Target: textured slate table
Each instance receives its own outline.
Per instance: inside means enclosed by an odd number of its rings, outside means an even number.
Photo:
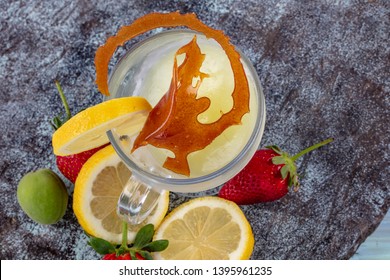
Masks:
[[[60,80],[66,93],[73,113],[103,100],[94,84],[95,75],[93,61],[95,49],[122,26],[128,24],[141,15],[154,11],[168,11],[195,12],[205,22],[215,28],[224,30],[254,64],[264,88],[268,116],[262,145],[277,144],[292,153],[328,137],[335,137],[334,143],[305,157],[298,162],[303,177],[301,191],[290,194],[278,202],[242,207],[253,227],[256,241],[252,259],[348,259],[381,222],[390,205],[389,127],[390,59],[389,23],[390,2],[386,0],[379,1],[295,1],[291,0],[275,1],[111,1],[0,1],[0,21],[0,106],[1,128],[0,157],[0,184],[1,212],[0,217],[1,259],[91,259],[98,258],[86,244],[86,238],[76,221],[70,207],[62,221],[53,226],[41,226],[30,221],[22,212],[16,202],[16,185],[24,173],[40,168],[51,168],[57,171],[52,153],[50,119],[61,111],[60,101],[53,83],[54,78]],[[186,199],[172,196],[171,209]],[[120,56],[123,50],[118,52],[113,62]],[[68,183],[69,194],[74,187]]]

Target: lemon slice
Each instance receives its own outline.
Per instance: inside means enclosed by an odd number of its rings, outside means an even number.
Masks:
[[[254,245],[254,238],[250,224],[241,210],[235,203],[218,197],[201,197],[189,201],[175,208],[163,221],[155,233],[154,240],[166,239],[170,242],[168,248],[161,252],[154,253],[154,259],[179,259],[183,260],[210,259],[220,260],[225,259],[249,259],[252,253]]]
[[[76,180],[73,197],[73,209],[80,225],[86,232],[93,236],[105,239],[113,243],[120,244],[122,236],[122,221],[116,213],[116,208],[118,200],[123,188],[132,173],[129,170],[120,159],[111,144],[95,153],[83,166]],[[147,219],[139,225],[128,225],[128,236],[129,240],[133,240],[137,231],[146,224],[152,223],[156,227],[160,224],[168,209],[169,201],[169,191],[164,191],[160,197],[158,203]]]
[[[151,106],[146,99],[139,97],[124,97],[109,100],[88,108],[75,115],[59,128],[53,135],[52,139],[53,151],[55,155],[63,156],[75,154],[101,146],[109,142],[105,132],[115,127],[118,133],[123,134],[131,135],[141,130],[147,116],[151,109]]]

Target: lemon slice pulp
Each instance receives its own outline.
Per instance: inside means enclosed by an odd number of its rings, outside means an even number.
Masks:
[[[140,131],[152,107],[145,98],[132,96],[127,97],[112,99],[88,108],[78,113],[57,129],[53,135],[52,140],[53,151],[55,155],[64,156],[75,154],[101,146],[109,142],[105,132],[115,127],[118,133],[123,134],[132,135]]]
[[[95,153],[83,166],[76,180],[75,185],[73,199],[73,209],[80,225],[86,232],[96,237],[102,238],[116,244],[120,244],[122,236],[122,221],[116,213],[116,208],[118,200],[124,186],[131,175],[130,171],[124,164],[116,153],[113,147],[110,145]],[[128,225],[128,236],[129,240],[133,240],[137,231],[143,226],[150,223],[157,227],[165,216],[168,209],[169,201],[169,191],[162,192],[157,205],[145,221],[138,225]]]
[[[161,252],[154,253],[155,259],[179,259],[183,260],[202,259],[249,259],[252,253],[254,245],[254,238],[250,224],[241,210],[235,203],[218,197],[201,197],[189,201],[175,208],[163,221],[155,233],[154,239],[169,239],[169,245],[167,249]]]

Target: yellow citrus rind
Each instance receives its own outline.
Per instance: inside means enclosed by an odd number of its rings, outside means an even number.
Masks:
[[[86,109],[80,112],[67,121],[58,129],[54,133],[52,137],[53,153],[58,156],[65,156],[75,154],[101,146],[109,142],[106,132],[111,129],[115,128],[120,133],[130,135],[134,134],[140,131],[152,107],[145,98],[134,96],[129,97],[125,97],[108,100]]]
[[[122,162],[112,146],[110,145],[95,153],[83,166],[76,180],[73,197],[73,210],[81,227],[89,234],[96,237],[102,238],[116,244],[120,244],[122,236],[122,221],[116,213],[116,207],[119,196],[131,173]],[[138,225],[128,225],[128,237],[129,241],[134,239],[137,231],[144,225],[150,223],[156,227],[161,223],[167,212],[169,204],[169,191],[162,192],[156,207],[145,221]]]
[[[176,259],[186,260],[199,259],[215,259],[219,260],[224,259],[241,260],[250,258],[254,247],[254,236],[250,224],[239,206],[233,202],[217,197],[208,196],[194,199],[182,204],[169,213],[160,225],[154,236],[154,240],[163,239],[167,239],[169,242],[168,248],[161,252],[154,253],[155,259],[165,259],[169,260]]]

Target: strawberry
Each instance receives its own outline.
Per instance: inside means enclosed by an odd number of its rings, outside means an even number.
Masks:
[[[220,190],[218,196],[233,201],[240,205],[251,204],[274,201],[280,199],[288,193],[290,187],[294,186],[294,190],[297,191],[299,187],[297,168],[295,162],[298,158],[309,152],[333,141],[334,140],[330,138],[312,146],[291,157],[289,154],[281,150],[276,146],[270,146],[265,149],[258,150],[244,169],[238,174],[226,183]]]
[[[123,259],[122,256],[117,256],[116,253],[108,253],[107,255],[106,253],[102,259],[103,260],[116,260]],[[122,258],[119,258],[120,257]]]
[[[102,260],[133,260],[130,255],[130,253],[127,253],[120,255],[117,256],[116,253],[110,253],[103,256]],[[135,253],[135,259],[138,260],[145,260],[139,253]]]
[[[58,168],[63,175],[73,183],[75,183],[77,177],[82,167],[87,160],[95,153],[107,145],[102,145],[102,146],[86,151],[77,154],[65,156],[56,156],[56,163]],[[58,81],[56,81],[56,86],[59,93],[66,112],[66,117],[62,121],[59,116],[58,116],[53,119],[51,123],[52,127],[56,130],[68,120],[72,117],[70,112],[69,107],[64,94],[60,85]]]
[[[103,239],[94,237],[90,237],[88,244],[99,254],[103,255],[102,260],[148,260],[152,259],[151,251],[152,252],[162,251],[166,249],[169,243],[168,240],[159,240],[151,241],[154,233],[154,228],[153,224],[148,224],[142,227],[137,233],[134,242],[129,247],[127,237],[127,223],[123,221],[122,232],[122,244],[116,246],[107,241]]]
[[[73,183],[75,183],[77,177],[82,167],[87,160],[94,154],[99,150],[108,145],[104,145],[100,147],[99,147],[89,150],[77,154],[66,156],[57,156],[56,159],[56,163],[58,168],[63,175]]]

